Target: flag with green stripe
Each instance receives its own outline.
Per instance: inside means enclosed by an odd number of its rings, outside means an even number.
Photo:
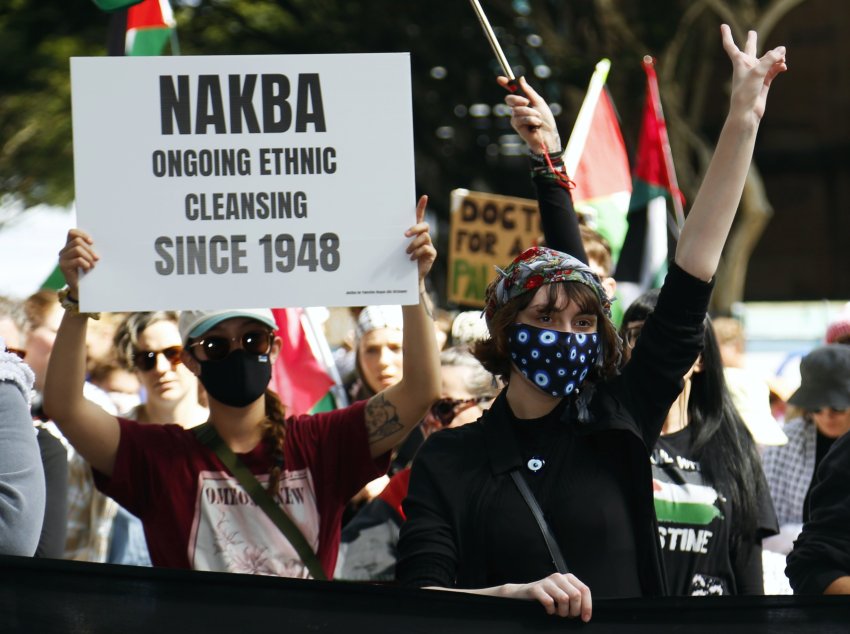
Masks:
[[[627,228],[626,218],[631,191],[631,174],[628,157],[614,105],[606,86],[610,63],[606,58],[597,64],[563,156],[568,176],[574,181],[575,185],[572,195],[576,211],[590,218],[592,226],[607,239],[611,247],[613,260],[617,261]]]

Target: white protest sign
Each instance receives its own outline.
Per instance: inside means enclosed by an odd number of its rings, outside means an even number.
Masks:
[[[79,227],[91,234],[101,261],[80,283],[80,304],[83,311],[128,311],[162,309],[409,304],[418,302],[417,268],[404,251],[409,241],[402,233],[416,221],[409,54],[358,54],[353,55],[79,58],[71,60],[76,203]]]

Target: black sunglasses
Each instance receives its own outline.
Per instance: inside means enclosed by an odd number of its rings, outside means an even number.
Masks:
[[[164,349],[148,351],[139,350],[133,353],[133,364],[136,369],[143,372],[149,371],[156,367],[158,355],[162,354],[166,358],[173,368],[177,365],[181,363],[180,355],[182,351],[182,346],[172,346]]]
[[[264,355],[270,352],[274,336],[274,332],[261,330],[252,330],[237,337],[213,336],[207,336],[189,345],[190,351],[198,361],[219,361],[224,359],[235,349],[241,347],[246,353],[254,355]],[[232,342],[239,342],[240,346],[232,346]]]
[[[474,397],[469,399],[460,399],[442,398],[433,403],[430,409],[430,415],[439,422],[442,426],[446,426],[450,425],[457,415],[463,411],[481,403],[491,400],[491,397]]]

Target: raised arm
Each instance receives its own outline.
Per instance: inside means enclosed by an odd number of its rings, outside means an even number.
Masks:
[[[366,407],[365,416],[372,457],[380,456],[398,445],[422,418],[432,403],[441,396],[439,352],[436,341],[433,313],[426,291],[424,281],[436,258],[436,251],[432,245],[428,224],[423,221],[428,196],[421,196],[416,207],[416,223],[406,231],[405,235],[412,239],[407,248],[410,259],[418,262],[419,290],[419,304],[403,306],[403,375],[400,381],[371,398]]]
[[[737,48],[728,25],[721,25],[723,46],[732,63],[733,70],[730,108],[704,179],[680,235],[674,260],[681,268],[695,277],[707,281],[713,277],[739,203],[752,157],[757,130],[765,109],[768,90],[774,78],[787,69],[785,61],[785,47],[780,46],[769,51],[760,58],[756,58],[757,34],[750,30],[743,52]]]
[[[117,419],[83,396],[86,368],[86,336],[88,316],[67,310],[58,330],[49,361],[44,393],[44,407],[46,412],[55,422],[69,441],[94,468],[106,475],[111,476],[120,438],[120,429]],[[79,300],[78,287],[79,271],[89,271],[94,267],[98,257],[95,252],[91,238],[84,232],[78,229],[71,229],[65,246],[60,252],[59,264],[69,287],[69,300]]]
[[[561,163],[561,142],[552,112],[545,100],[521,77],[519,81],[524,95],[508,94],[504,100],[511,108],[511,125],[527,144],[531,157],[532,165],[537,168],[548,167],[543,153],[547,151],[554,166]],[[578,221],[569,191],[557,182],[553,174],[547,170],[539,171],[535,168],[533,178],[537,193],[542,230],[548,247],[570,254],[584,262],[588,261],[581,239]],[[497,81],[504,87],[508,81],[506,77],[499,77]]]

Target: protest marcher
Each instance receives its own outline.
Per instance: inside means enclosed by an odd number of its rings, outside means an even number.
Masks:
[[[726,385],[720,349],[710,320],[706,317],[702,353],[685,375],[684,387],[666,416],[661,434],[652,451],[653,491],[669,591],[672,595],[693,595],[764,594],[761,539],[779,532],[756,445]],[[634,348],[644,324],[655,309],[659,291],[649,291],[636,299],[625,312],[621,331],[627,355]],[[765,415],[769,416],[766,385],[764,396]]]
[[[681,595],[762,594],[761,539],[776,532],[776,522],[756,448],[727,389],[719,347],[709,318],[705,318],[702,354],[684,374],[684,387],[665,417],[660,436],[651,453],[654,500],[669,594]],[[560,148],[551,111],[543,99],[527,83],[524,88],[525,97],[508,96],[507,101],[516,105],[512,112],[512,125],[529,145],[533,165],[546,163],[535,147]],[[547,243],[575,244],[575,214],[568,190],[557,183],[546,170],[532,171],[538,195]],[[620,335],[624,343],[623,362],[627,363],[646,319],[656,308],[660,291],[651,290],[637,298],[625,311]],[[605,259],[604,243],[583,231],[580,235],[589,266],[601,277],[610,269],[610,254]],[[528,127],[528,116],[545,122],[539,127]],[[765,385],[763,414],[770,417]]]
[[[351,400],[359,400],[369,398],[379,391],[397,383],[403,375],[403,321],[400,307],[396,305],[365,306],[358,314],[355,330],[355,373],[348,389]],[[424,439],[421,428],[417,426],[398,449],[392,461],[387,475],[367,484],[349,503],[343,522],[344,526],[367,503],[374,499],[388,484],[390,476],[405,468]],[[447,339],[449,324],[446,311],[435,309],[435,332],[438,348],[442,350]]]
[[[354,333],[354,375],[346,386],[351,402],[370,398],[382,390],[395,384],[401,380],[403,371],[403,317],[401,307],[397,305],[378,305],[363,307],[358,313]],[[390,479],[385,473],[368,483],[347,503],[342,525],[347,524],[364,504],[375,498],[383,489]],[[423,441],[416,427],[404,442],[403,447],[412,445],[414,450]],[[396,471],[396,460],[390,463],[389,476]]]
[[[423,282],[436,256],[424,218],[427,197],[421,197],[416,209],[416,223],[404,233],[411,240],[405,250],[418,268],[420,303],[404,307],[406,364],[415,364],[401,381],[366,401],[333,412],[286,418],[280,400],[268,389],[272,365],[281,348],[273,315],[269,309],[201,310],[180,313],[181,362],[199,378],[208,396],[210,417],[196,432],[176,425],[146,425],[109,415],[82,398],[85,363],[84,344],[88,315],[78,313],[78,271],[91,271],[98,259],[91,238],[81,230],[72,229],[60,254],[60,266],[68,282],[65,310],[49,367],[45,403],[70,442],[94,468],[97,487],[142,520],[153,565],[158,566],[302,577],[332,575],[339,545],[340,521],[344,504],[360,487],[386,469],[390,450],[401,441],[439,395],[439,359]],[[251,494],[238,483],[245,480]]]
[[[479,422],[431,436],[415,459],[405,508],[407,520],[401,531],[397,575],[404,584],[536,600],[550,613],[591,619],[591,590],[596,597],[654,596],[666,593],[653,499],[649,455],[672,403],[683,390],[683,377],[696,362],[702,346],[705,314],[719,257],[738,205],[770,83],[785,67],[785,47],[776,48],[756,59],[756,33],[750,32],[743,52],[735,46],[728,26],[722,26],[723,45],[734,66],[730,110],[700,190],[681,233],[676,252],[656,308],[646,322],[631,359],[618,375],[621,346],[610,316],[610,302],[596,274],[577,258],[550,249],[532,248],[519,255],[488,288],[486,308],[490,338],[474,350],[486,369],[504,378],[508,384]],[[531,113],[528,125],[543,125]],[[565,565],[559,559],[555,544],[561,548]],[[540,515],[532,511],[534,503],[542,508]]]
[[[838,439],[819,465],[811,492],[808,518],[787,559],[788,564],[786,570],[795,594],[850,594],[850,434]]]
[[[208,409],[199,403],[199,384],[197,378],[181,361],[182,345],[178,324],[180,315],[175,311],[132,312],[121,323],[115,333],[114,344],[118,361],[124,369],[131,371],[136,375],[145,393],[145,401],[131,410],[123,412],[121,416],[145,423],[163,424],[174,423],[190,428],[205,421],[208,416]]]
[[[41,534],[35,557],[59,558],[63,556],[67,525],[68,467],[68,456],[63,437],[43,409],[42,400],[47,364],[61,313],[55,291],[41,290],[26,298],[23,307],[26,318],[25,335],[25,356],[27,364],[34,373],[34,393],[31,405],[32,420],[36,430],[46,487],[45,513]],[[89,384],[89,397],[96,392],[105,399],[105,395]]]
[[[785,555],[789,553],[807,518],[806,508],[816,470],[834,442],[850,430],[850,347],[839,344],[830,344],[816,348],[803,357],[800,365],[801,381],[800,387],[788,400],[789,404],[799,407],[803,411],[803,415],[788,422],[784,429],[789,441],[786,445],[766,448],[763,457],[764,468],[780,527],[780,534],[764,541],[765,548]]]
[[[355,375],[348,389],[352,401],[370,398],[382,390],[398,382],[402,378],[403,360],[403,321],[401,308],[396,305],[365,306],[358,314],[355,332]]]
[[[407,494],[410,472],[409,464],[395,473],[383,491],[359,511],[343,530],[340,552],[335,578],[360,581],[392,581],[395,577],[399,530],[405,519],[402,503]],[[458,427],[478,419],[496,396],[498,389],[494,378],[470,352],[467,346],[445,349],[440,356],[442,389],[441,398],[432,405],[419,427],[424,438],[441,429]]]
[[[4,339],[0,336],[0,555],[32,556],[36,552],[45,512],[45,477],[29,410],[29,404],[34,378],[33,373],[17,354],[7,350]]]
[[[130,313],[118,326],[114,334],[114,351],[121,368],[132,373],[145,392],[145,402],[120,411],[121,417],[147,424],[178,424],[189,428],[207,421],[209,411],[198,403],[198,379],[180,362],[182,347],[178,324],[178,313],[170,311]],[[137,565],[151,565],[141,523],[138,519],[114,501],[96,490],[90,466],[74,449],[69,460],[69,515],[65,558],[77,560]]]

